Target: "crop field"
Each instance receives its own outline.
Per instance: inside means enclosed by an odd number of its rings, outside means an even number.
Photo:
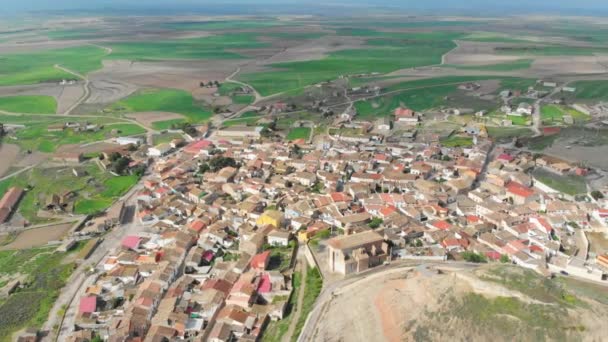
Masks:
[[[54,194],[60,195],[70,191],[76,194],[75,212],[79,214],[91,214],[105,209],[137,183],[138,179],[134,176],[113,176],[106,172],[101,171],[95,163],[90,163],[74,168],[87,172],[85,177],[75,177],[71,167],[51,168],[35,168],[19,175],[0,182],[0,195],[11,186],[18,186],[23,188],[32,187],[26,193],[19,205],[19,213],[31,222],[45,222],[45,220],[37,217],[38,210],[42,208],[48,196]]]
[[[510,35],[494,32],[474,32],[469,34],[462,38],[462,40],[473,41],[477,42],[500,43],[530,43],[530,40],[527,40],[514,35]]]
[[[227,96],[231,97],[233,103],[236,104],[246,104],[246,105],[250,104],[255,100],[255,96],[249,94],[245,94],[240,91],[241,86],[237,84],[233,83],[225,83],[220,86],[219,90],[219,94],[223,96]]]
[[[46,36],[53,40],[76,40],[81,39],[100,38],[100,30],[95,28],[79,28],[77,29],[61,29],[53,30],[46,32]]]
[[[48,96],[12,96],[10,97],[0,97],[0,110],[15,113],[38,114],[52,114],[56,113],[57,107],[57,102],[54,97]]]
[[[66,262],[66,257],[78,252],[79,246],[67,253],[55,252],[55,248],[44,247],[32,249],[15,251],[0,251],[0,277],[8,277],[12,280],[22,275],[27,285],[5,299],[0,299],[0,341],[10,341],[12,333],[26,327],[41,327],[46,320],[50,311],[62,288],[75,267],[74,262]]]
[[[473,145],[473,139],[469,137],[456,136],[454,135],[442,140],[441,142],[443,146],[450,147],[469,147]]]
[[[256,124],[260,119],[261,118],[258,113],[254,112],[246,112],[239,117],[234,119],[223,121],[223,126],[226,127],[238,125],[243,125],[252,126]]]
[[[295,128],[291,129],[286,138],[289,142],[290,141],[301,139],[307,140],[310,136],[311,128],[305,127],[297,127],[299,128]]]
[[[244,57],[237,53],[229,51],[236,49],[252,49],[266,47],[268,44],[256,41],[257,35],[253,33],[239,33],[237,34],[229,34],[199,38],[148,42],[124,42],[107,44],[114,50],[107,58],[109,59],[144,60],[160,60],[183,59],[191,60],[202,59],[238,59]]]
[[[440,86],[418,89],[404,91],[398,94],[382,97],[366,101],[357,102],[355,106],[358,114],[362,118],[371,118],[391,115],[395,108],[402,106],[418,111],[439,107],[445,104],[444,98],[450,94],[456,91],[457,87],[452,85],[447,86]]]
[[[572,195],[576,195],[586,193],[587,191],[586,183],[584,178],[579,176],[573,175],[561,176],[545,170],[538,169],[533,172],[533,176],[541,182],[550,187],[566,194]]]
[[[106,54],[105,50],[92,46],[83,46],[62,49],[50,50],[39,52],[0,55],[0,75],[4,75],[0,80],[0,86],[24,84],[32,84],[44,82],[55,82],[65,79],[74,79],[74,76],[59,69],[54,67],[57,64],[76,72],[86,74],[90,72],[102,68],[101,61]]]
[[[103,128],[96,132],[77,132],[71,129],[66,129],[62,131],[52,132],[47,131],[49,123],[36,123],[16,132],[15,137],[18,139],[14,142],[23,148],[22,149],[50,153],[54,152],[59,146],[74,144],[80,144],[97,141],[101,141],[113,137],[111,133],[113,129],[119,131],[115,136],[128,136],[142,134],[146,131],[136,124],[127,123],[109,124],[103,126]],[[60,123],[64,121],[59,121],[55,123]]]
[[[578,81],[569,85],[576,88],[575,97],[582,100],[604,100],[608,99],[608,81]]]
[[[341,75],[345,75],[377,72],[384,73],[400,69],[427,65],[440,64],[442,55],[455,47],[451,39],[427,39],[417,36],[399,35],[398,38],[377,38],[369,39],[365,48],[344,50],[333,52],[325,59],[286,63],[277,63],[270,66],[278,71],[263,72],[240,75],[241,79],[250,84],[262,94],[266,95],[303,88],[310,85],[337,78]]]
[[[112,105],[111,109],[118,111],[129,112],[170,112],[185,115],[190,122],[200,122],[208,120],[212,115],[211,111],[204,108],[202,104],[197,104],[191,94],[185,91],[173,89],[150,89],[142,91],[131,96]],[[154,127],[159,129],[168,128],[170,124],[165,127],[164,121],[154,123]],[[183,122],[183,120],[171,120],[171,124],[179,122]]]
[[[499,140],[510,139],[514,137],[524,137],[533,135],[533,131],[529,129],[525,128],[521,128],[499,127],[487,127],[488,135],[492,138]]]

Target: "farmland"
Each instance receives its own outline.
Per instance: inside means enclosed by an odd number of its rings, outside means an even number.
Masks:
[[[579,81],[571,84],[571,86],[576,88],[575,97],[582,100],[604,100],[608,99],[608,81]]]
[[[295,128],[291,129],[286,138],[289,142],[290,141],[301,139],[307,140],[308,139],[310,135],[311,129],[307,127],[297,127],[299,128]]]
[[[212,113],[205,108],[200,104],[196,103],[191,94],[182,90],[168,89],[150,89],[141,91],[111,106],[111,109],[115,111],[128,112],[150,112],[154,111],[176,113],[184,115],[191,122],[199,122],[204,121],[210,118]],[[161,126],[163,121],[154,123],[155,127],[160,128],[166,128]],[[173,124],[178,121],[172,121]]]
[[[249,33],[239,33],[199,38],[161,41],[151,42],[135,42],[113,43],[108,45],[114,50],[107,58],[111,59],[142,60],[201,59],[235,59],[244,58],[241,54],[228,51],[234,49],[251,49],[265,47],[267,44],[256,41],[256,35]]]
[[[62,49],[50,50],[39,52],[11,54],[6,54],[0,55],[0,74],[4,76],[0,80],[0,86],[24,84],[32,84],[44,82],[57,82],[63,79],[73,79],[74,76],[55,67],[56,64],[82,74],[86,74],[90,72],[101,68],[101,60],[107,54],[104,50],[100,48],[92,46],[82,46]]]
[[[254,86],[261,94],[266,95],[303,88],[310,85],[336,78],[343,75],[378,72],[383,73],[400,69],[440,63],[443,54],[456,46],[450,39],[435,38],[427,39],[418,35],[399,35],[398,37],[378,38],[369,39],[364,47],[360,49],[349,49],[333,52],[328,57],[318,60],[271,64],[271,68],[277,71],[241,75],[242,80]]]
[[[113,137],[112,132],[114,130],[120,132],[114,136],[126,136],[146,133],[144,129],[137,125],[129,123],[118,123],[105,125],[97,131],[80,132],[70,129],[48,132],[48,123],[37,124],[28,125],[25,129],[17,131],[15,135],[16,139],[15,143],[27,150],[37,151],[49,153],[56,151],[61,146],[66,145],[81,144],[90,142],[101,141]],[[64,121],[58,121],[55,123],[61,123]]]
[[[57,108],[57,102],[53,97],[47,96],[12,96],[10,97],[0,97],[0,110],[15,113],[38,114],[52,114],[56,112]]]
[[[66,258],[76,252],[78,248],[67,253],[54,252],[54,248],[45,247],[33,249],[14,251],[0,251],[0,277],[13,279],[23,276],[26,286],[18,290],[7,298],[0,301],[0,341],[10,341],[13,332],[26,327],[40,327],[46,320],[54,302],[58,296],[60,290],[64,285],[75,267],[73,262],[65,262]]]
[[[95,163],[89,163],[75,168],[86,173],[85,177],[76,177],[72,172],[72,168],[59,167],[49,168],[35,168],[19,175],[0,182],[0,195],[11,186],[17,186],[29,189],[22,200],[19,209],[19,213],[30,222],[45,222],[46,220],[38,217],[38,212],[51,194],[62,194],[70,192],[75,193],[75,212],[79,214],[91,214],[105,209],[120,196],[130,189],[137,181],[136,176],[123,176],[117,177],[101,171]]]
[[[556,190],[570,195],[574,195],[586,193],[587,191],[586,183],[583,177],[573,175],[563,176],[552,173],[548,171],[540,170],[536,170],[533,174],[535,178],[544,184]]]

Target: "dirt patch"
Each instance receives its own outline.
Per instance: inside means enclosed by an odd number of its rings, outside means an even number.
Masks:
[[[72,226],[72,223],[62,224],[31,229],[21,232],[11,243],[0,248],[0,250],[6,250],[25,249],[42,246],[46,245],[49,241],[54,241],[62,239]]]
[[[85,103],[88,104],[107,104],[115,102],[123,98],[128,96],[136,91],[138,87],[130,83],[121,81],[113,80],[105,78],[99,78],[91,81],[89,86],[90,90],[90,94]]]
[[[345,37],[328,36],[302,44],[291,48],[287,48],[283,51],[276,54],[264,61],[265,64],[299,61],[316,60],[322,59],[332,52],[340,50],[360,48],[364,43],[364,39],[356,37]]]
[[[55,153],[76,153],[92,154],[104,151],[110,149],[116,148],[117,145],[109,143],[103,142],[98,142],[90,144],[82,145],[77,145],[72,144],[60,146]]]
[[[590,245],[590,252],[597,254],[595,255],[600,255],[608,252],[608,233],[598,232],[587,232],[586,235],[589,241]]]
[[[84,83],[80,82],[79,84],[72,85],[64,87],[61,92],[60,95],[56,97],[57,101],[57,113],[64,113],[76,103],[84,94]]]
[[[176,113],[162,112],[141,112],[137,113],[131,113],[126,115],[127,117],[135,120],[143,125],[147,127],[152,127],[153,123],[158,121],[162,121],[178,119],[184,119],[184,116]]]
[[[34,151],[31,153],[24,154],[22,158],[20,158],[14,166],[21,168],[26,167],[28,167],[39,164],[45,161],[49,158],[50,155],[48,154],[36,151]]]
[[[0,164],[0,176],[3,176],[14,164],[18,158],[20,149],[17,145],[9,144],[0,144],[0,160],[2,161]]]

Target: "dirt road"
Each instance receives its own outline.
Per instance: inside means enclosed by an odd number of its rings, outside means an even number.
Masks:
[[[303,303],[306,284],[308,266],[305,259],[301,253],[302,247],[298,251],[298,262],[297,269],[302,272],[302,278],[301,276],[300,286],[298,290],[298,297],[296,305],[294,309],[294,315],[291,319],[289,327],[284,336],[283,334],[282,342],[287,342],[291,341],[298,321],[299,321],[301,315]]]

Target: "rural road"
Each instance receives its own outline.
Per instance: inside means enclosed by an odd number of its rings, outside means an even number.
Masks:
[[[59,327],[56,339],[50,334],[43,339],[43,341],[65,341],[72,331],[78,308],[80,296],[85,292],[87,287],[93,284],[99,275],[97,268],[109,253],[119,246],[121,240],[126,236],[140,233],[143,229],[142,225],[131,222],[127,224],[114,227],[111,232],[104,236],[104,240],[97,247],[90,257],[77,268],[68,281],[66,287],[63,288],[59,297],[50,312],[49,317],[41,330],[52,331],[54,326]],[[120,200],[113,205],[119,205],[125,201],[129,205],[134,205],[136,202],[133,196],[137,191],[141,189],[141,182],[135,186]],[[96,268],[95,273],[89,274],[86,271],[92,266]],[[61,308],[65,308],[65,314],[62,316],[59,315]]]
[[[84,93],[76,102],[65,111],[62,115],[69,115],[73,110],[84,102],[89,97],[90,93],[89,85],[90,83],[88,77],[85,76],[66,68],[56,64],[54,67],[61,70],[65,72],[73,75],[85,81],[85,84],[83,85]]]

